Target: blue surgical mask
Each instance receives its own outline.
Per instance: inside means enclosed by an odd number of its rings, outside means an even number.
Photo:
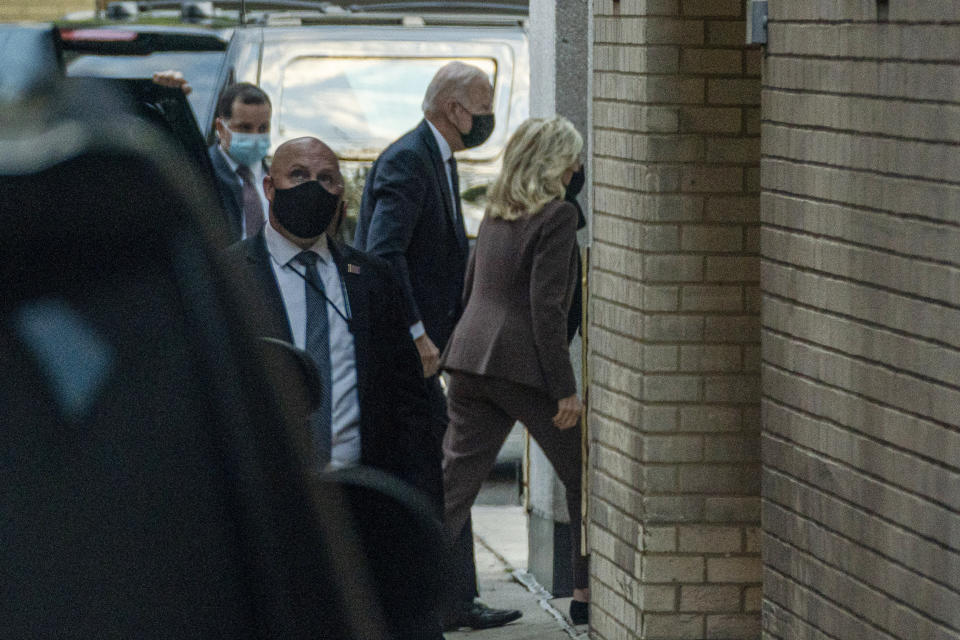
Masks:
[[[231,131],[230,142],[228,153],[233,160],[242,165],[250,166],[254,166],[264,158],[269,150],[270,142],[270,133],[256,134],[240,133]]]

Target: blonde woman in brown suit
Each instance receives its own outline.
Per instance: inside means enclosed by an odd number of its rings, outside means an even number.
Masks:
[[[568,120],[558,117],[548,119],[529,119],[519,127],[506,146],[503,169],[488,194],[489,203],[467,269],[464,295],[465,309],[442,356],[441,367],[449,373],[448,400],[449,425],[444,440],[445,525],[451,540],[455,540],[466,522],[476,496],[514,422],[520,420],[540,446],[564,483],[571,522],[575,598],[570,611],[575,622],[586,622],[589,595],[587,557],[580,555],[581,448],[579,422],[582,406],[577,394],[567,341],[567,313],[574,292],[577,269],[576,241],[577,209],[563,199],[566,187],[579,167],[583,139]],[[447,587],[452,591],[461,589],[476,577],[452,570]]]

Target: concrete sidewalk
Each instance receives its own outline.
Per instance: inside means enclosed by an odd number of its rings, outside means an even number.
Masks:
[[[537,584],[534,578],[526,573],[527,555],[527,518],[522,506],[474,506],[472,512],[476,548],[480,598],[488,605],[498,608],[515,608],[524,612],[521,619],[507,626],[488,630],[448,632],[444,634],[447,640],[553,640],[588,639],[587,626],[572,627],[567,616],[570,598],[554,598]]]

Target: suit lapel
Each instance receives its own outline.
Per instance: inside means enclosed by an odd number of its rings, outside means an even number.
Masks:
[[[421,138],[428,150],[434,165],[434,177],[442,197],[444,210],[451,229],[461,249],[465,249],[467,244],[463,225],[453,204],[454,200],[450,190],[450,184],[447,179],[446,167],[434,135],[425,119],[421,126]],[[456,199],[459,203],[459,192]]]
[[[288,342],[293,343],[289,320],[283,300],[278,287],[266,246],[266,240],[262,229],[257,235],[245,244],[246,259],[251,265],[264,294],[267,298],[268,308],[278,309],[283,320],[283,327],[275,327],[275,337],[280,338]]]
[[[328,244],[345,290],[349,305],[350,329],[354,340],[359,406],[364,407],[364,399],[367,392],[370,368],[368,359],[370,336],[370,303],[367,277],[358,264],[350,261],[350,249],[342,247],[333,240],[328,238]]]
[[[217,179],[227,190],[228,204],[230,208],[228,213],[232,230],[235,234],[236,238],[240,238],[242,226],[241,220],[242,216],[242,190],[235,173],[231,169],[223,157],[218,144],[214,143],[210,148],[210,157]]]

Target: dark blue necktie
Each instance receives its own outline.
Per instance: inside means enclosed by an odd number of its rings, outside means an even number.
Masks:
[[[332,416],[331,398],[332,384],[329,339],[329,325],[324,288],[317,269],[316,263],[319,257],[315,252],[303,251],[296,256],[295,260],[304,266],[306,272],[305,293],[307,317],[305,350],[314,359],[321,379],[320,404],[310,419],[319,470],[323,470],[331,459],[332,434],[331,430]]]

